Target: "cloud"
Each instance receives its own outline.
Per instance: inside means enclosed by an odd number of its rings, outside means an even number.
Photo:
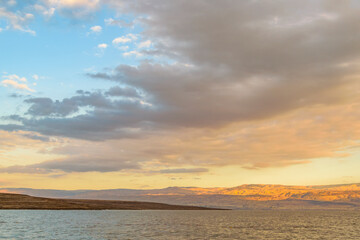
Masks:
[[[12,80],[6,79],[1,82],[3,86],[7,87],[10,86],[17,89],[26,90],[32,92],[34,92],[34,90],[30,88],[25,84],[22,84]]]
[[[62,101],[57,100],[55,101],[49,98],[32,98],[24,100],[25,103],[31,104],[27,112],[30,116],[44,116],[65,117],[79,111],[80,107],[84,107],[86,106],[106,109],[110,109],[114,108],[119,104],[121,104],[121,101],[113,101],[107,98],[100,92],[96,92],[92,93],[79,93],[81,94],[70,98],[63,99]]]
[[[141,57],[143,54],[137,51],[132,50],[134,51],[125,52],[124,51],[123,56],[128,57],[128,56],[132,56]]]
[[[132,41],[132,39],[127,37],[117,37],[119,38],[115,38],[112,42],[114,44],[122,44],[127,43]]]
[[[101,33],[102,29],[102,27],[97,25],[95,26],[93,26],[89,29],[94,33]]]
[[[121,161],[121,159],[107,159],[97,158],[93,159],[89,158],[87,159],[68,159],[60,161],[56,160],[42,163],[36,165],[36,167],[41,168],[53,170],[60,170],[66,172],[88,172],[92,171],[103,172],[107,172],[120,171],[126,169],[137,169],[140,167],[135,163],[127,161]]]
[[[112,78],[111,76],[106,73],[87,73],[86,75],[92,78],[98,78],[111,80]],[[82,91],[81,89],[80,91]]]
[[[115,68],[87,75],[92,78],[111,82],[117,86],[105,90],[82,94],[60,100],[48,98],[25,100],[29,107],[26,116],[18,116],[17,124],[1,125],[2,129],[13,130],[19,128],[49,136],[57,136],[96,141],[87,145],[87,149],[111,141],[112,147],[127,146],[128,151],[122,159],[145,159],[150,164],[162,164],[168,167],[184,168],[184,164],[205,167],[216,165],[238,165],[248,168],[282,167],[294,164],[304,164],[315,158],[328,157],[333,158],[342,157],[341,151],[348,146],[356,146],[359,117],[354,110],[358,108],[360,53],[354,50],[360,48],[360,35],[354,34],[354,29],[360,28],[360,9],[349,0],[340,4],[330,1],[278,1],[156,1],[108,1],[119,13],[134,14],[144,30],[140,36],[125,35],[113,40],[115,46],[143,39],[151,40],[151,48],[128,51],[125,55],[138,54],[149,55],[153,60],[143,61],[136,66],[120,65]],[[169,60],[156,62],[157,58]],[[85,150],[79,146],[78,151]]]
[[[132,40],[137,40],[137,36],[133,34],[127,34],[127,35],[116,38],[111,42],[115,45],[128,43],[134,41]]]
[[[23,160],[23,158],[26,158],[28,164],[34,161],[38,161],[45,157],[39,153],[44,149],[50,150],[55,146],[61,145],[54,139],[49,139],[48,137],[40,135],[36,133],[20,131],[16,131],[10,132],[0,130],[0,136],[1,134],[0,143],[0,148],[1,168],[13,165]]]
[[[109,48],[108,47],[108,44],[104,43],[100,43],[102,44],[98,44],[97,47],[97,53],[96,51],[95,56],[100,57],[102,57],[104,55],[105,51],[105,49]]]
[[[121,159],[113,159],[93,158],[89,157],[84,159],[66,159],[54,160],[46,161],[41,163],[23,166],[13,166],[2,168],[0,168],[0,172],[13,173],[38,173],[43,174],[55,172],[60,171],[68,173],[77,172],[110,172],[119,171],[127,169],[140,169],[138,164],[126,161],[121,161]]]
[[[6,28],[7,29],[11,29],[29,33],[36,36],[36,32],[32,30],[28,27],[28,24],[34,19],[34,15],[30,13],[22,13],[20,12],[14,13],[10,11],[3,7],[0,7],[0,19],[4,19],[6,20],[8,24]]]
[[[123,27],[132,27],[134,25],[133,22],[131,22],[129,23],[123,20],[119,20],[119,19],[116,20],[112,18],[107,18],[109,19],[105,19],[104,21],[106,25],[109,25]]]
[[[73,18],[79,19],[88,17],[89,15],[94,13],[99,8],[100,4],[100,0],[42,0],[42,5],[54,12],[56,10],[57,10],[63,15],[68,17]]]
[[[49,142],[52,140],[48,137],[39,135],[40,134],[30,133],[25,133],[21,135],[30,139],[37,140],[44,142]]]
[[[10,75],[6,75],[2,77],[5,78],[9,80],[24,82],[27,82],[27,79],[24,77],[19,77],[18,75],[14,74]]]
[[[145,3],[134,5],[130,1],[124,11],[136,12],[150,17],[141,19],[145,27],[144,35],[153,41],[155,50],[142,51],[146,54],[163,55],[177,60],[181,63],[177,65],[144,64],[137,67],[120,66],[115,70],[114,81],[124,82],[144,91],[151,96],[157,106],[161,106],[164,112],[159,115],[160,121],[178,123],[182,126],[206,126],[230,123],[236,121],[252,120],[272,117],[288,111],[317,104],[331,104],[351,98],[355,92],[343,94],[343,88],[355,83],[351,76],[358,73],[356,68],[342,68],[338,66],[346,59],[351,59],[355,64],[359,57],[353,54],[349,47],[347,37],[341,38],[336,32],[342,29],[352,30],[346,27],[349,21],[358,24],[356,11],[349,7],[329,15],[344,16],[335,18],[328,18],[326,12],[333,11],[324,4],[317,10],[298,5],[295,1],[266,4],[226,1],[227,11],[219,13],[217,4],[203,1],[185,4],[181,1],[165,3],[159,1],[160,8],[149,6]],[[280,10],[284,8],[293,9],[290,5],[295,5],[304,10],[296,13],[285,13]],[[194,13],[207,8],[206,14],[198,15]],[[274,14],[278,16],[277,25],[272,23]],[[351,45],[356,48],[359,42],[351,40]],[[297,28],[287,28],[286,24],[295,24]],[[178,9],[184,10],[186,14],[177,14]],[[307,6],[311,6],[312,2],[306,1]],[[134,54],[137,52],[128,52],[124,55]],[[317,40],[312,39],[316,34]]]
[[[30,92],[34,92],[36,91],[32,89],[26,84],[27,80],[25,77],[19,77],[18,75],[12,74],[14,75],[6,75],[2,76],[3,80],[1,82],[2,85],[6,87],[11,87],[22,90],[26,90]]]
[[[36,4],[33,6],[36,11],[41,13],[42,14],[47,18],[51,18],[55,13],[56,9],[55,7],[46,7],[42,5],[38,4]]]
[[[34,133],[18,131],[19,132],[9,132],[0,130],[1,135],[0,142],[0,152],[7,151],[14,149],[18,147],[29,147],[33,146],[37,143],[39,139],[30,138],[26,137],[31,135],[40,137],[42,136]]]
[[[121,51],[127,51],[129,48],[129,46],[116,46],[117,49]]]
[[[62,7],[73,8],[83,7],[94,8],[98,6],[99,2],[99,0],[50,0],[49,2],[53,4],[55,4]]]
[[[138,38],[137,34],[134,34],[130,33],[125,36],[133,40],[137,40]]]
[[[114,140],[92,142],[81,140],[72,140],[67,144],[54,149],[51,153],[68,156],[69,159],[83,159],[84,163],[91,155],[91,159],[112,159],[114,155],[121,162],[141,163],[143,172],[150,172],[160,168],[159,173],[185,173],[187,169],[208,169],[221,166],[235,165],[254,170],[263,168],[284,167],[297,164],[306,164],[317,158],[325,158],[342,159],[352,153],[350,147],[355,149],[359,147],[358,139],[360,134],[356,129],[360,129],[359,122],[360,115],[352,110],[360,107],[360,102],[348,106],[338,105],[325,107],[319,106],[309,109],[298,110],[290,114],[284,115],[275,119],[250,122],[239,122],[220,128],[204,128],[158,129],[151,131],[143,129],[139,132],[133,129],[135,135],[121,133],[111,127],[114,123],[104,121],[107,117],[98,122],[86,121],[81,117],[78,124],[70,124],[64,127],[64,121],[59,121],[53,125],[54,132],[68,130],[67,136],[81,136],[87,139],[94,139],[94,137],[124,137]],[[32,123],[40,129],[44,125],[51,126],[45,120]],[[102,161],[103,168],[113,169],[113,162]],[[109,135],[104,135],[106,131]]]
[[[208,172],[209,170],[205,168],[178,168],[176,169],[165,169],[158,171],[161,173],[170,174],[174,174],[191,173],[201,173]]]
[[[39,76],[36,74],[35,74],[31,77],[35,80],[39,80]]]
[[[149,48],[151,46],[152,42],[150,40],[146,40],[146,41],[141,42],[138,44],[138,48]]]
[[[25,97],[25,95],[19,94],[17,93],[13,93],[9,95],[9,97],[14,98],[21,98]]]
[[[137,98],[141,98],[141,97],[136,89],[128,87],[122,87],[116,86],[111,88],[105,93],[107,96],[118,97],[126,97]]]
[[[64,99],[62,102],[58,101],[53,101],[52,99],[48,98],[32,98],[30,99],[26,99],[25,102],[33,105],[28,109],[27,114],[33,115],[36,116],[66,116],[77,111],[78,111],[79,107],[70,99]]]
[[[359,149],[358,139],[360,134],[356,129],[360,129],[359,121],[360,115],[354,112],[360,105],[360,101],[348,106],[337,105],[328,107],[318,106],[307,110],[303,109],[274,119],[251,122],[239,122],[220,128],[195,128],[165,129],[153,131],[141,131],[140,136],[131,138],[130,137],[93,144],[89,142],[74,143],[62,149],[58,149],[55,153],[66,154],[82,154],[85,150],[89,154],[105,153],[109,155],[118,156],[123,159],[146,162],[149,168],[158,166],[171,168],[183,168],[190,165],[196,168],[206,168],[220,166],[237,165],[247,169],[254,169],[289,166],[296,164],[306,164],[317,158],[343,159],[353,153],[350,148]]]
[[[22,122],[22,125],[1,125],[0,128],[9,130],[18,129],[29,129],[38,128],[34,131],[45,132],[50,135],[57,135],[66,136],[70,126],[72,132],[70,135],[82,138],[84,134],[95,141],[102,140],[106,138],[116,138],[120,135],[123,137],[127,137],[139,135],[138,126],[139,122],[137,121],[132,124],[131,122],[137,114],[141,113],[141,109],[148,109],[149,106],[136,90],[128,87],[114,87],[104,93],[100,92],[91,93],[82,91],[78,91],[79,95],[61,100],[53,100],[49,98],[30,98],[23,101],[30,105],[26,113],[27,117],[15,115],[10,117],[12,121]],[[127,126],[124,128],[118,128],[118,121],[123,122]],[[136,115],[121,116],[128,111],[132,112]],[[109,131],[107,137],[102,136],[104,132]],[[39,120],[44,123],[39,125]],[[55,127],[47,128],[54,124]]]
[[[100,45],[99,43],[98,48],[103,49],[105,49],[109,46],[107,44],[103,43],[101,44]]]
[[[7,0],[7,5],[10,6],[15,6],[17,4],[16,0],[9,0],[8,2]]]

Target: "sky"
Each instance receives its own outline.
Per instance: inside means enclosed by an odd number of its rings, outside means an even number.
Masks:
[[[360,3],[354,0],[271,0],[267,1],[247,0],[199,0],[195,1],[175,0],[168,1],[158,0],[0,0],[0,186],[57,189],[162,188],[172,186],[229,187],[245,184],[269,184],[302,185],[337,184],[360,182],[360,47]]]

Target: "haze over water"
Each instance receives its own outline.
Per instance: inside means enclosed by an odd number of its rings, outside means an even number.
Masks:
[[[77,239],[81,240],[130,239],[175,239],[179,240],[202,239],[358,239],[360,230],[360,212],[344,211],[169,211],[165,210],[159,211],[153,210],[137,211],[17,211],[0,211],[0,239]]]

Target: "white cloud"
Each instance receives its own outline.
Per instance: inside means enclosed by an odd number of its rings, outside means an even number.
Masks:
[[[130,51],[128,52],[123,53],[123,57],[124,55],[125,57],[135,55],[133,56],[139,57],[143,55],[139,52],[137,51]]]
[[[26,13],[25,16],[26,19],[33,19],[34,17],[34,15],[30,13]]]
[[[35,80],[39,80],[39,76],[36,74],[35,74],[31,77]]]
[[[6,3],[10,6],[13,6],[17,4],[18,3],[14,0],[10,0]]]
[[[29,33],[36,36],[36,32],[28,28],[27,26],[32,19],[33,21],[34,15],[30,13],[23,13],[19,12],[15,13],[8,11],[4,8],[0,6],[0,18],[5,18],[8,22],[8,26],[6,27],[7,29],[11,28],[12,29]]]
[[[127,43],[132,41],[133,40],[127,37],[123,36],[124,37],[119,37],[114,39],[112,42],[114,44],[122,44]]]
[[[94,33],[100,33],[102,31],[102,27],[97,25],[90,28],[90,30]]]
[[[109,46],[105,43],[101,43],[103,44],[99,44],[98,47],[98,48],[103,49],[105,49]]]
[[[81,7],[86,8],[93,8],[97,7],[100,1],[98,0],[48,0],[48,3],[61,7],[70,8],[77,8]]]
[[[102,57],[104,55],[105,51],[106,48],[107,50],[108,44],[104,43],[102,43],[97,45],[97,50],[95,54],[95,56],[100,57]]]
[[[117,26],[123,28],[127,28],[132,27],[134,26],[134,22],[127,22],[123,20],[119,19],[107,18],[109,19],[104,19],[105,24],[111,26]]]
[[[2,77],[10,80],[23,82],[27,82],[27,79],[24,77],[19,77],[18,75],[14,74],[5,76]]]
[[[53,16],[55,12],[55,8],[48,8],[50,9],[45,10],[42,12],[44,16],[48,17],[49,18]]]
[[[137,36],[134,34],[130,34],[132,33],[128,34],[127,35],[116,38],[111,42],[114,44],[122,44],[131,42],[135,40],[137,40]]]
[[[70,16],[76,18],[81,18],[86,16],[92,13],[97,10],[100,4],[100,0],[43,0],[44,4],[49,8],[53,8],[58,10],[63,13],[64,13],[68,16]]]
[[[127,34],[126,36],[131,39],[133,40],[137,40],[138,38],[135,34],[129,33],[131,34]]]
[[[138,48],[149,48],[151,46],[152,42],[149,40],[145,40],[147,41],[144,41],[138,44]]]
[[[7,79],[6,79],[1,82],[3,86],[8,87],[10,86],[17,89],[26,90],[32,92],[34,92],[34,90],[28,87],[27,84],[25,84],[19,83],[13,80]]]
[[[105,19],[104,21],[106,24],[107,25],[117,25],[117,21],[112,18],[107,18],[109,19]]]
[[[17,89],[26,90],[31,92],[35,92],[33,89],[29,88],[27,84],[26,85],[27,79],[24,77],[19,77],[18,75],[14,74],[10,75],[8,75],[2,76],[3,80],[1,83],[3,86],[8,87],[12,87]]]
[[[48,8],[44,6],[37,4],[35,4],[34,7],[34,9],[44,15],[45,17],[50,18],[54,15],[56,9],[54,7],[50,7]]]

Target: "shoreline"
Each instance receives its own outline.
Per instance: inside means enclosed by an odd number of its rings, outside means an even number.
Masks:
[[[130,201],[110,200],[98,200],[76,199],[67,199],[51,198],[35,197],[22,194],[4,193],[0,193],[0,210],[228,210],[226,209],[181,205],[174,205],[161,203],[151,202]]]

